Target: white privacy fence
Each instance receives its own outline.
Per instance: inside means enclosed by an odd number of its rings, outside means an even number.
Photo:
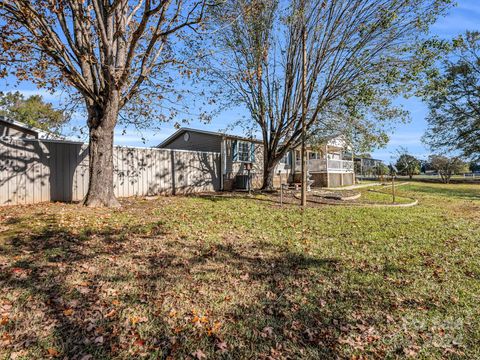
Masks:
[[[88,145],[81,143],[61,141],[2,138],[0,142],[0,205],[29,204],[50,201],[81,201],[88,191]],[[148,148],[136,148],[114,147],[114,186],[116,196],[121,197],[200,192],[205,191],[215,191],[220,189],[220,153],[214,153]]]

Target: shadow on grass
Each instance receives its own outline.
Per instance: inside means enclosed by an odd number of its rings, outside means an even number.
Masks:
[[[461,185],[457,188],[454,187],[457,185],[452,185],[440,187],[421,185],[423,186],[415,186],[412,190],[418,193],[440,196],[451,198],[461,199],[468,200],[480,200],[480,185],[476,188],[470,188],[466,189],[461,187]]]
[[[34,353],[40,358],[59,354],[73,358],[81,358],[81,355],[90,353],[101,358],[108,358],[112,347],[119,340],[111,331],[111,327],[104,320],[104,314],[101,310],[98,288],[94,281],[78,287],[68,282],[71,276],[82,272],[82,265],[92,257],[84,247],[82,239],[56,224],[54,217],[47,220],[50,226],[39,232],[25,236],[19,235],[11,239],[9,246],[2,249],[1,254],[14,259],[22,257],[2,270],[0,277],[0,286],[2,290],[20,294],[26,302],[19,301],[17,311],[24,314],[16,316],[20,322],[23,315],[27,319],[36,313],[38,317],[34,322],[15,325],[25,326],[15,338],[11,351],[35,349]],[[107,242],[113,233],[106,231],[100,235]],[[105,250],[98,251],[98,255],[105,255]]]
[[[199,348],[218,357],[231,358],[293,357],[332,358],[345,356],[345,332],[357,325],[354,314],[362,307],[372,312],[389,310],[392,305],[387,292],[377,284],[365,282],[352,287],[342,286],[340,275],[347,271],[340,259],[318,257],[276,246],[266,241],[257,241],[244,244],[229,240],[214,245],[185,239],[170,240],[159,222],[141,227],[134,224],[117,229],[85,229],[81,236],[61,226],[54,216],[50,216],[44,229],[34,233],[20,233],[1,249],[2,255],[13,261],[1,266],[0,285],[1,291],[19,294],[19,299],[28,299],[15,303],[17,319],[5,327],[14,337],[8,347],[9,351],[32,350],[41,358],[46,356],[48,348],[55,348],[61,356],[78,360],[88,353],[95,358],[124,358],[146,353],[158,358],[185,358]],[[200,323],[193,326],[189,311],[196,304],[210,307],[211,315],[223,318],[225,325],[222,333],[199,332]],[[175,300],[184,316],[174,319],[160,310],[157,304]],[[129,313],[146,312],[152,325],[140,331]],[[219,304],[217,294],[224,292],[230,298],[234,293],[237,300]],[[218,350],[218,343],[228,343],[229,352],[222,355]]]
[[[234,200],[236,199],[241,200],[246,200],[280,206],[281,205],[299,205],[299,200],[295,198],[293,193],[284,193],[283,203],[280,202],[280,195],[278,192],[274,193],[254,193],[250,195],[246,192],[232,192],[234,193],[220,194],[216,195],[208,194],[193,194],[188,196],[207,200],[214,202],[222,202]],[[312,203],[316,202],[309,200],[307,200]]]

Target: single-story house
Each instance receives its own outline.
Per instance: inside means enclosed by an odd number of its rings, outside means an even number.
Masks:
[[[262,141],[258,139],[188,128],[181,128],[161,143],[157,147],[171,149],[221,153],[221,189],[226,190],[237,188],[242,188],[247,174],[246,165],[252,164],[251,174],[253,186],[258,188],[262,185],[263,167],[263,148]],[[324,187],[334,187],[354,184],[354,170],[353,161],[344,159],[344,155],[348,148],[346,142],[339,136],[330,139],[315,147],[309,146],[307,150],[308,167],[310,178],[314,181],[313,186]],[[279,187],[280,181],[292,183],[300,182],[301,160],[301,153],[299,148],[292,148],[280,162],[275,170],[274,185]]]
[[[245,168],[246,164],[252,164],[251,174],[253,186],[257,187],[261,186],[261,180],[263,164],[263,149],[262,142],[256,139],[220,133],[188,128],[181,128],[157,146],[160,148],[221,153],[221,188],[224,190],[231,190],[236,187],[244,187],[239,183],[244,181],[244,176],[248,173]]]
[[[62,139],[62,137],[58,135],[40,129],[0,115],[0,138],[12,138],[35,139]]]

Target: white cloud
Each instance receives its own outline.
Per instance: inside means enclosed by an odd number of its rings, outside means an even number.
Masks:
[[[372,152],[372,157],[380,159],[388,163],[393,162],[398,156],[398,151],[401,147],[406,148],[407,151],[418,158],[423,159],[427,158],[429,154],[427,149],[424,145],[421,140],[423,133],[422,131],[401,131],[391,135],[390,140],[386,148],[377,150]]]
[[[394,163],[398,157],[398,153],[394,150],[390,151],[375,151],[371,154],[374,158],[382,160],[386,163]],[[409,149],[408,153],[414,156],[419,159],[427,159],[430,154],[430,153],[423,150],[412,151]]]
[[[116,145],[124,146],[128,146],[145,147],[155,146],[159,144],[176,130],[173,126],[163,127],[159,130],[157,129],[153,130],[149,129],[142,130],[140,131],[131,127],[127,127],[124,131],[124,128],[120,127],[116,128],[115,133],[115,139],[114,141]],[[144,140],[143,142],[142,137]]]
[[[17,91],[24,95],[26,97],[32,96],[35,95],[40,95],[46,101],[59,103],[68,99],[68,94],[64,92],[61,92],[57,91],[53,93],[43,89],[14,89],[13,92]]]

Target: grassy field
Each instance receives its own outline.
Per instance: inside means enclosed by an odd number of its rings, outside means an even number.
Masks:
[[[407,176],[397,175],[396,177],[397,181],[414,181],[434,183],[442,183],[441,177],[438,175],[430,175],[420,174],[418,175],[414,175],[412,179]],[[450,180],[452,184],[465,184],[469,185],[480,184],[480,175],[472,176],[457,175],[453,175]],[[373,182],[379,181],[377,177],[371,176],[373,177],[366,177],[364,180],[360,177],[362,183]],[[390,176],[385,176],[384,179],[386,182],[390,181]]]
[[[126,199],[121,210],[90,210],[77,205],[51,204],[0,209],[0,358],[29,359],[58,358],[82,359],[135,358],[253,359],[388,358],[480,358],[480,187],[476,185],[415,184],[398,187],[398,196],[418,198],[420,205],[410,208],[319,206],[301,210],[296,206],[280,207],[272,202],[238,197],[164,197],[154,200]]]

